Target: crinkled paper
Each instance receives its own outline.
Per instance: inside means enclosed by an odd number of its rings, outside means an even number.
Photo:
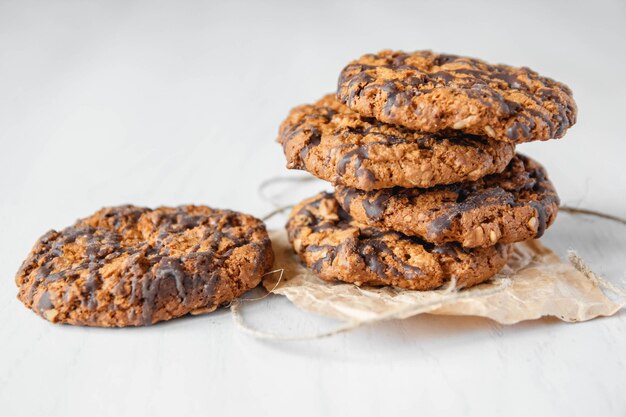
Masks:
[[[617,312],[623,305],[612,300],[605,295],[598,281],[588,277],[567,263],[563,263],[556,254],[536,240],[515,244],[514,252],[507,265],[492,281],[466,290],[454,291],[447,289],[431,291],[415,291],[389,287],[358,287],[352,284],[322,281],[302,265],[292,251],[284,231],[273,231],[272,238],[276,259],[275,268],[285,269],[281,279],[278,274],[269,274],[262,283],[268,291],[285,296],[300,309],[351,323],[362,323],[392,318],[401,319],[424,313],[446,315],[480,316],[489,318],[503,324],[512,324],[545,316],[552,316],[568,322],[586,321],[601,316],[610,316]]]

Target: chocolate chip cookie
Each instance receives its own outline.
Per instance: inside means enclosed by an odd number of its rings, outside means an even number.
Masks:
[[[338,97],[347,106],[363,115],[424,132],[439,132],[443,130],[455,130],[513,143],[560,138],[576,121],[577,109],[571,91],[566,85],[540,75],[529,68],[490,64],[477,59],[423,51],[408,53],[385,50],[377,54],[367,54],[352,62],[342,70],[338,83]]]
[[[201,206],[162,207],[153,210],[134,206],[123,206],[103,209],[71,226],[60,231],[50,231],[40,238],[17,273],[18,298],[37,314],[52,322],[92,326],[115,327],[147,325],[185,315],[210,312],[256,286],[273,263],[273,253],[268,235],[262,222],[251,216],[227,210],[219,210]]]
[[[364,190],[372,190],[397,186],[406,187],[430,187],[434,185],[476,180],[488,174],[502,171],[514,155],[514,144],[453,132],[446,134],[424,134],[398,126],[389,125],[368,117],[364,117],[344,106],[332,95],[327,95],[316,103],[295,107],[280,127],[278,142],[282,144],[289,168],[306,170],[318,177],[331,182]]]
[[[338,280],[363,285],[391,285],[412,290],[429,290],[439,288],[454,277],[459,287],[468,287],[482,282],[493,276],[505,265],[510,249],[509,245],[497,244],[486,248],[466,249],[457,244],[433,245],[418,238],[358,225],[340,206],[331,193],[322,193],[297,205],[291,213],[286,227],[291,244],[303,262],[321,278],[330,281]]]
[[[369,226],[416,236],[435,244],[458,242],[469,248],[493,245],[498,242],[509,243],[540,237],[554,221],[558,212],[559,198],[543,167],[530,158],[518,154],[502,173],[488,176],[477,181],[435,187],[428,189],[417,189],[397,188],[367,192],[347,187],[337,186],[335,195],[340,204],[356,221]]]

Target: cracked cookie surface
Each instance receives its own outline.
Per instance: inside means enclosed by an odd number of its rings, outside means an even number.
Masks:
[[[499,64],[490,64],[478,59],[423,51],[409,53],[385,50],[377,54],[367,54],[352,62],[343,69],[339,77],[337,96],[347,106],[363,115],[424,132],[438,132],[446,130],[457,130],[513,143],[560,138],[576,122],[577,108],[570,89],[566,85],[543,76],[526,67],[515,67]]]
[[[391,230],[420,237],[434,244],[441,244],[449,242],[459,242],[465,247],[491,246],[496,243],[510,243],[540,237],[554,221],[558,212],[559,198],[543,167],[530,158],[517,154],[502,173],[489,175],[474,182],[438,186],[428,189],[417,189],[397,188],[367,192],[347,187],[337,186],[335,195],[341,206],[357,221],[365,225],[386,230]]]
[[[485,281],[494,275],[505,265],[510,249],[509,245],[497,244],[486,248],[466,249],[457,244],[432,245],[416,237],[411,237],[395,232],[388,232],[373,228],[360,226],[340,207],[332,194],[322,193],[298,204],[291,213],[286,227],[289,239],[295,251],[306,266],[310,268],[322,279],[329,281],[339,280],[360,285],[390,285],[413,290],[432,290],[440,287],[454,278],[458,287],[469,287]]]
[[[306,170],[319,178],[338,184],[365,190],[395,187],[430,187],[435,185],[477,180],[485,175],[502,171],[514,155],[515,145],[508,143],[454,132],[443,135],[418,133],[405,128],[380,122],[375,119],[364,117],[344,106],[332,95],[327,95],[314,104],[299,106],[293,109],[280,127],[278,141],[282,144],[289,168]]]
[[[272,266],[273,254],[270,241],[263,223],[254,217],[228,210],[220,210],[202,206],[164,207],[153,209],[131,206],[105,208],[61,231],[50,231],[40,238],[16,275],[16,283],[19,288],[18,299],[37,314],[52,322],[92,326],[113,327],[148,325],[188,314],[199,314],[212,311],[258,285],[262,276]]]

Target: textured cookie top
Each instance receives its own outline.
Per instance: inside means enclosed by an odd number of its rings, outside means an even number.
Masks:
[[[122,206],[103,209],[71,226],[60,231],[50,231],[40,238],[17,273],[16,280],[19,290],[18,298],[28,307],[49,321],[96,326],[113,326],[146,325],[191,313],[208,312],[255,286],[273,262],[271,245],[263,223],[254,217],[226,210],[219,210],[201,206],[162,207],[153,210],[134,206]]]
[[[434,185],[476,180],[485,175],[503,170],[514,154],[514,145],[507,143],[454,132],[442,135],[420,133],[401,127],[382,123],[373,118],[363,117],[342,104],[332,95],[328,95],[314,104],[295,107],[279,129],[278,142],[282,144],[289,168],[302,169],[330,182],[366,190],[394,187],[429,187]]]
[[[383,122],[401,125],[424,132],[439,132],[443,130],[454,129],[471,134],[487,136],[499,140],[517,143],[563,137],[568,128],[575,123],[577,110],[571,91],[566,85],[540,75],[528,68],[521,68],[487,63],[477,59],[423,51],[408,53],[385,50],[377,54],[367,54],[349,64],[342,71],[339,78],[337,95],[341,101],[364,116],[374,117]]]
[[[336,187],[336,197],[344,209],[358,222],[386,230],[392,230],[419,237],[436,244],[459,242],[466,247],[490,246],[496,243],[512,243],[542,236],[546,228],[552,224],[558,212],[559,198],[543,167],[531,159],[517,154],[502,173],[490,175],[476,181],[435,187],[428,189],[414,189],[398,188],[367,192],[340,186]]]
[[[483,282],[495,274],[505,265],[510,247],[499,244],[485,248],[465,249],[456,244],[436,246],[415,237],[411,237],[395,232],[385,232],[374,228],[359,226],[338,204],[332,194],[322,193],[297,205],[291,213],[286,227],[289,239],[301,260],[321,278],[330,281],[339,280],[362,285],[388,285],[417,290],[428,290],[438,288],[454,277],[459,287],[468,287]]]

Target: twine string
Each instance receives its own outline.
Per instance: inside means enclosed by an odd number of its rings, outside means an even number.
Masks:
[[[315,177],[308,175],[310,176],[301,176],[292,178],[279,176],[269,178],[261,182],[257,188],[257,192],[259,196],[262,200],[271,204],[275,207],[279,207],[279,204],[275,201],[271,197],[267,195],[267,189],[276,184],[287,183],[298,183],[300,184],[309,182],[313,182],[317,180]]]
[[[574,268],[580,272],[598,286],[599,286],[614,293],[616,295],[626,298],[626,291],[623,289],[616,286],[607,280],[601,277],[591,270],[591,269],[574,250],[568,250],[568,259]]]
[[[588,215],[602,218],[620,223],[626,225],[626,218],[624,218],[606,213],[585,208],[580,208],[562,205],[559,207],[559,211],[569,213],[573,215]]]
[[[386,313],[371,319],[361,320],[354,320],[348,321],[330,330],[316,333],[309,335],[288,335],[260,330],[251,326],[245,322],[241,310],[241,304],[237,301],[232,303],[231,310],[234,320],[238,328],[244,332],[258,339],[281,341],[300,341],[315,340],[332,336],[355,329],[365,324],[371,324],[397,318],[409,313],[412,316],[422,314],[439,308],[448,303],[468,298],[472,298],[483,297],[495,294],[502,291],[510,285],[511,281],[508,277],[497,279],[497,285],[486,289],[475,289],[471,291],[466,291],[460,292],[456,290],[456,286],[450,286],[442,291],[443,297],[437,300],[424,303],[406,306]]]
[[[280,206],[273,210],[269,213],[262,217],[262,221],[266,221],[272,218],[278,214],[280,214],[284,212],[293,207],[293,205],[286,205],[284,206]]]

